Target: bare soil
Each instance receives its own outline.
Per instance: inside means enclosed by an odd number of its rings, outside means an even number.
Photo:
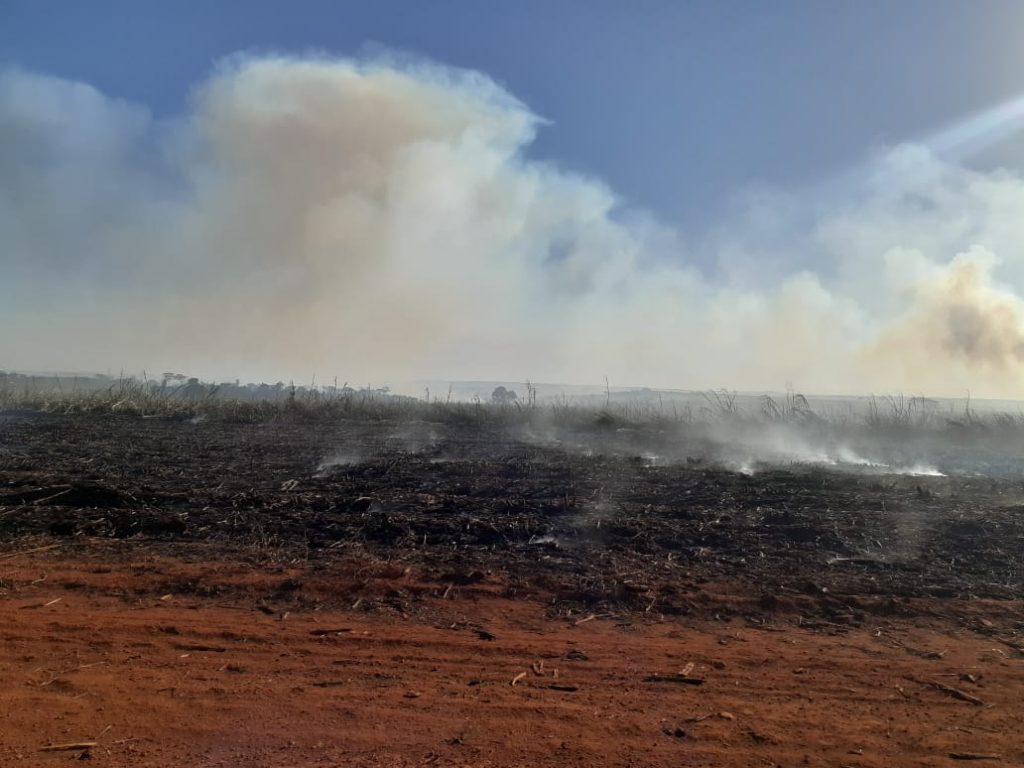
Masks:
[[[907,477],[790,466],[744,475],[693,460],[663,463],[649,459],[671,435],[633,434],[606,424],[558,436],[473,424],[306,423],[299,420],[254,424],[6,413],[0,421],[0,765],[54,765],[85,757],[98,766],[702,765],[941,766],[962,764],[1024,765],[1024,570],[1024,516],[1020,482],[979,477]]]

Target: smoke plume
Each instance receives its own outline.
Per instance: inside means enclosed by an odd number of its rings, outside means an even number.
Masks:
[[[17,70],[0,73],[0,353],[0,367],[20,369],[187,371],[210,377],[387,380],[421,378],[520,379],[681,387],[782,388],[788,381],[808,392],[920,391],[931,394],[1018,396],[1024,370],[1024,179],[1013,171],[979,173],[914,144],[881,151],[825,191],[747,193],[721,231],[692,238],[620,201],[603,183],[530,158],[529,148],[542,121],[512,95],[483,75],[422,63],[268,57],[231,59],[193,89],[186,114],[166,119],[82,84]]]

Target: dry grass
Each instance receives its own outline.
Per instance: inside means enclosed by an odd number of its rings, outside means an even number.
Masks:
[[[781,397],[747,398],[742,405],[735,394],[726,390],[705,392],[696,405],[674,402],[605,400],[596,404],[578,403],[563,397],[539,402],[534,396],[510,403],[410,398],[376,390],[329,387],[311,388],[278,385],[258,389],[267,396],[236,388],[247,396],[238,398],[222,385],[198,383],[171,385],[123,377],[101,387],[70,387],[51,377],[38,382],[28,377],[0,377],[0,409],[21,409],[60,414],[118,414],[142,418],[218,420],[234,422],[363,420],[397,422],[420,421],[488,427],[531,426],[613,429],[700,427],[751,428],[763,425],[786,425],[808,431],[848,431],[894,434],[1024,434],[1024,413],[976,412],[969,401],[960,409],[941,408],[929,399],[899,395],[868,398],[861,407],[842,410],[815,408],[806,396],[792,391]]]

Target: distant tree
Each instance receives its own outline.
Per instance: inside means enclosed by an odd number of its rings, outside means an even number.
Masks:
[[[498,386],[493,391],[491,397],[492,403],[499,405],[508,405],[518,401],[518,396],[516,392],[503,386]]]
[[[178,392],[182,398],[193,399],[197,399],[203,395],[205,389],[197,377],[190,377],[185,384],[181,386]]]

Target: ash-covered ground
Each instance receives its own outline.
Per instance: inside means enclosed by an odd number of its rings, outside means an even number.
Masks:
[[[831,619],[856,620],[859,597],[874,603],[909,597],[1016,599],[1024,595],[1024,488],[1012,441],[989,433],[927,438],[860,433],[843,437],[817,429],[709,429],[684,425],[631,427],[600,416],[569,428],[523,423],[276,419],[261,423],[7,412],[0,423],[0,536],[5,543],[31,535],[61,540],[130,539],[142,546],[172,544],[181,552],[197,541],[251,552],[252,558],[315,562],[342,558],[356,550],[385,558],[396,552],[441,584],[470,584],[498,571],[521,590],[544,589],[567,603],[684,613],[699,610],[699,587],[708,580],[739,580],[771,602],[813,596],[831,601]]]

